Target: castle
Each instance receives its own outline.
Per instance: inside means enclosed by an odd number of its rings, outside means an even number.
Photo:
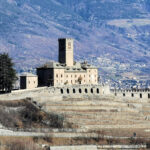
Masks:
[[[37,87],[49,86],[53,86],[51,88],[55,91],[53,94],[56,92],[56,94],[60,93],[61,94],[71,94],[76,95],[74,94],[87,95],[93,94],[98,95],[107,95],[111,94],[115,96],[116,97],[122,98],[139,99],[146,100],[150,99],[150,90],[118,90],[110,90],[109,86],[105,85],[102,85],[98,84],[98,68],[89,64],[85,62],[81,63],[77,62],[74,61],[73,53],[74,49],[73,44],[73,39],[68,38],[68,39],[64,38],[62,39],[58,39],[59,47],[59,51],[58,62],[53,62],[55,61],[49,62],[47,63],[38,68],[37,69],[37,76],[35,75],[29,74],[29,73],[21,75],[20,80],[20,85],[21,89],[33,89]],[[55,87],[59,87],[56,91]]]
[[[58,39],[59,47],[59,51],[58,62],[53,62],[55,61],[49,62],[47,63],[38,68],[37,69],[38,82],[38,86],[55,86],[72,85],[76,85],[80,84],[85,85],[94,85],[98,84],[98,68],[96,68],[96,67],[86,63],[86,62],[81,63],[77,62],[74,61],[74,55],[73,57],[74,47],[74,43],[73,39],[67,38],[60,38],[62,39]]]

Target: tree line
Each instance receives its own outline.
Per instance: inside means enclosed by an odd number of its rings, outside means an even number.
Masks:
[[[1,54],[0,55],[0,92],[4,92],[4,93],[8,92],[12,92],[11,91],[13,87],[13,85],[17,79],[16,72],[14,68],[14,62],[13,64],[12,60],[7,53],[3,53]]]

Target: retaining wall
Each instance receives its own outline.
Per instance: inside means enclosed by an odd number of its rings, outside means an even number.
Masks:
[[[48,99],[50,98],[55,100],[56,99],[61,99],[65,97],[72,98],[82,98],[86,96],[86,97],[95,96],[109,95],[110,93],[109,86],[99,85],[73,85],[75,86],[71,86],[55,87],[47,87],[37,88],[29,90],[24,90],[12,91],[12,93],[1,95],[0,96],[0,100],[7,100],[22,99],[28,97],[40,99]]]
[[[150,100],[150,90],[111,90],[111,92],[114,96],[122,98],[130,98],[132,100],[136,99],[141,100],[147,100],[145,101]]]
[[[117,150],[122,149],[130,149],[128,150],[135,149],[145,149],[148,147],[145,145],[97,145],[99,146],[93,145],[89,146],[85,145],[81,146],[54,146],[50,147],[50,150],[107,150],[105,149],[110,150],[108,149],[113,150],[119,149]]]

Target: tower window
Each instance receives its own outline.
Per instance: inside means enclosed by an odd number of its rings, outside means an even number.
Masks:
[[[71,42],[68,42],[68,49],[71,49]]]

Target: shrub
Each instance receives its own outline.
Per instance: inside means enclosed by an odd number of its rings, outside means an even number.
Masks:
[[[50,121],[50,126],[56,128],[63,128],[64,116],[62,115],[60,115],[52,113],[49,115]]]

